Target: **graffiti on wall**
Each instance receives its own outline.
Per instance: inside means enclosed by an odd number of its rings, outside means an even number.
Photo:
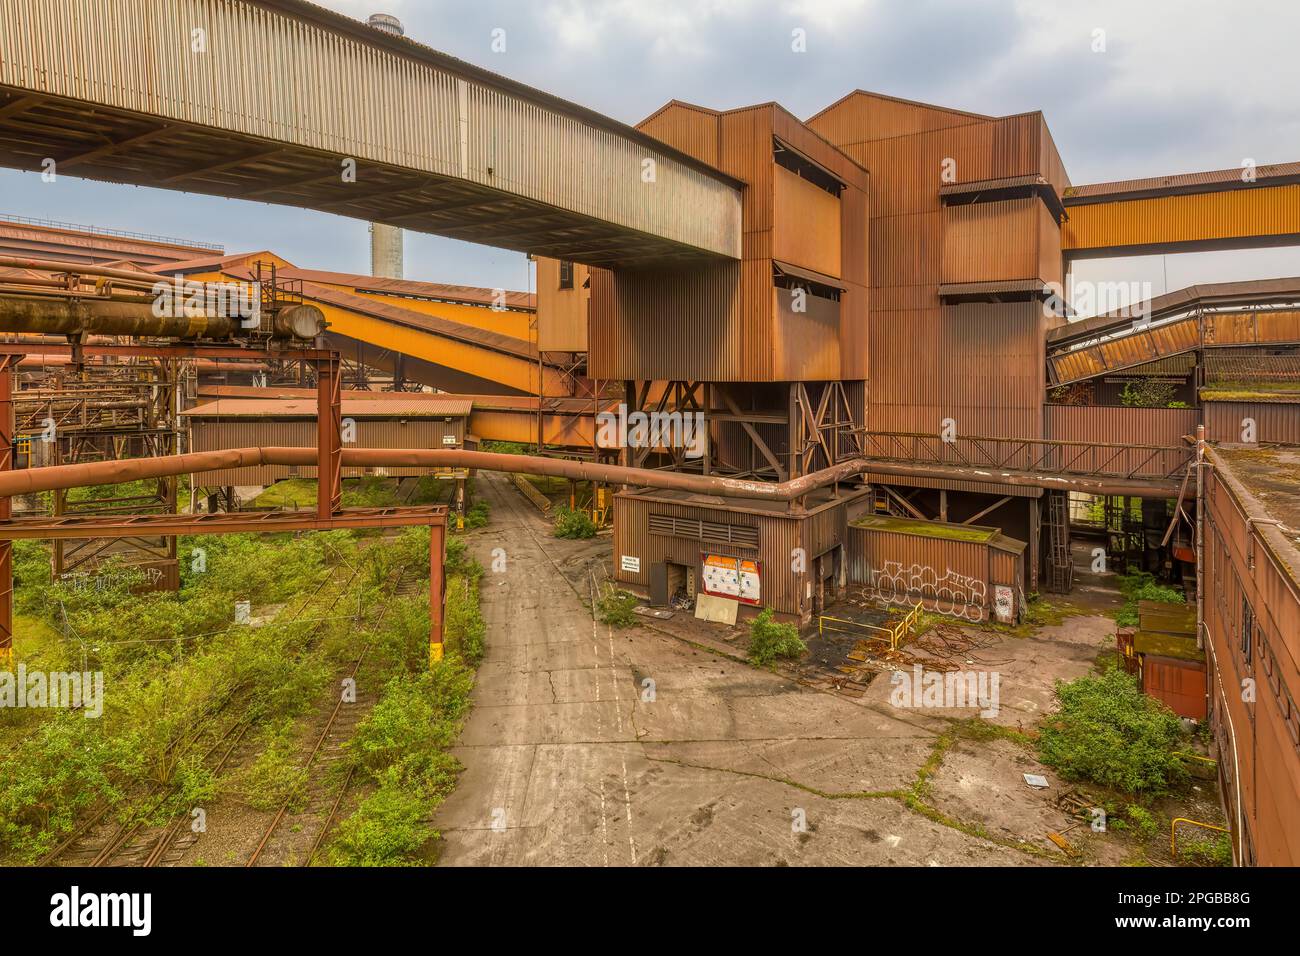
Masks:
[[[987,588],[984,581],[947,569],[941,575],[928,565],[913,564],[906,568],[899,561],[887,561],[881,568],[871,570],[863,589],[866,596],[885,604],[913,604],[921,595],[926,597],[925,603],[933,610],[940,613],[979,622],[984,619]]]

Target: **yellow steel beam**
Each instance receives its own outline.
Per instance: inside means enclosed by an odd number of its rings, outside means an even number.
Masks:
[[[1278,245],[1300,244],[1300,183],[1123,200],[1067,205],[1068,219],[1061,228],[1062,254],[1071,259]]]
[[[468,426],[471,434],[483,439],[533,445],[537,439],[537,416],[534,410],[475,409],[471,413]],[[594,440],[594,415],[588,414],[580,417],[543,414],[543,444],[557,446],[590,448]]]
[[[539,369],[536,362],[522,357],[510,355],[426,330],[412,328],[357,313],[317,301],[330,326],[330,331],[385,349],[403,353],[437,365],[451,368],[528,393],[537,394]],[[548,394],[558,394],[562,386],[558,373],[548,367],[545,371]]]
[[[526,346],[532,337],[530,331],[531,314],[525,312],[505,310],[495,311],[490,308],[463,304],[423,300],[354,289],[350,286],[325,283],[319,283],[329,287],[410,311],[447,319],[466,325],[511,336]]]

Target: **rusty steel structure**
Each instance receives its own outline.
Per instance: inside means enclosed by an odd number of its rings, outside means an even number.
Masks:
[[[315,515],[293,513],[274,519],[225,514],[222,520],[199,521],[198,516],[171,513],[161,514],[60,515],[14,519],[12,509],[12,490],[0,496],[0,663],[8,665],[12,657],[13,629],[12,541],[20,537],[60,539],[118,539],[198,533],[224,533],[254,530],[328,530],[336,528],[387,527],[426,525],[431,529],[430,562],[430,645],[433,658],[441,657],[446,508],[402,509],[342,509],[342,433],[340,365],[337,353],[315,349],[290,348],[278,350],[279,359],[304,363],[312,367],[317,383],[316,446],[307,457],[315,464],[320,487]],[[0,484],[21,476],[55,473],[64,478],[39,489],[52,490],[135,479],[141,477],[166,478],[202,468],[168,469],[165,465],[185,459],[186,455],[64,465],[13,471],[13,371],[28,345],[0,343]],[[235,345],[157,345],[129,344],[55,345],[41,343],[42,353],[85,356],[148,357],[160,360],[184,360],[202,355],[209,359],[245,360],[258,358],[258,351]],[[105,469],[129,475],[98,483],[93,479]]]
[[[806,624],[851,583],[883,595],[882,563],[918,569],[906,598],[936,601],[945,564],[973,588],[959,603],[969,613],[1023,615],[1028,594],[1073,587],[1071,493],[1097,496],[1125,561],[1154,553],[1196,593],[1216,703],[1211,709],[1239,861],[1295,862],[1296,758],[1296,563],[1288,550],[1300,516],[1252,498],[1250,457],[1216,456],[1205,444],[1300,442],[1300,278],[1194,287],[1072,322],[1068,264],[1078,258],[1300,243],[1300,165],[1288,164],[1076,187],[1040,112],[993,116],[856,90],[804,121],[773,102],[723,111],[673,100],[634,128],[299,0],[114,0],[111,16],[132,18],[134,31],[63,31],[50,3],[0,0],[0,164],[35,171],[47,156],[75,175],[279,203],[526,251],[537,260],[537,296],[298,269],[269,251],[172,259],[156,249],[135,269],[0,257],[0,331],[71,336],[72,341],[1,346],[0,586],[14,536],[128,536],[149,529],[339,527],[446,522],[436,510],[351,511],[339,508],[344,469],[482,468],[622,486],[614,501],[614,580],[658,595],[707,584],[706,569],[726,566],[748,582],[733,595],[749,614],[765,606]],[[12,378],[20,356],[38,349],[81,366],[89,355],[258,360],[292,386],[314,385],[314,428],[304,416],[289,440],[14,471]],[[12,518],[9,494],[251,468],[315,468],[319,499],[314,515],[65,514]],[[345,379],[356,390],[428,386],[473,395],[465,428],[481,437],[522,436],[538,456],[495,455],[457,447],[344,447],[340,439]],[[147,304],[154,283],[171,275],[211,283],[270,281],[255,335],[208,309],[160,317]],[[598,423],[608,414],[701,423],[698,446],[633,431],[603,439]],[[177,60],[164,41],[182,25],[196,26],[231,55]],[[1226,689],[1259,667],[1270,682],[1272,711],[1231,700]],[[66,0],[60,15],[92,23],[110,15],[108,0]],[[285,61],[322,82],[289,88],[273,70]],[[1260,627],[1261,657],[1241,657],[1244,621]],[[991,532],[977,547],[955,546],[952,526]],[[175,338],[171,346],[95,341],[113,335]]]
[[[298,205],[457,238],[604,264],[673,260],[740,260],[740,184],[708,165],[605,116],[301,0],[68,0],[56,9],[38,0],[3,0],[0,11],[0,164],[39,171],[46,156],[77,176]],[[202,28],[209,43],[231,55],[178,58],[162,37],[178,35]],[[130,22],[131,31],[66,31],[60,26],[69,22]],[[286,85],[276,63],[322,78],[317,84]],[[545,142],[552,161],[536,163],[536,144]]]

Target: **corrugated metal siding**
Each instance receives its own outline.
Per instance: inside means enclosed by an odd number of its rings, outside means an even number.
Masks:
[[[811,570],[812,560],[844,541],[846,512],[856,499],[849,498],[817,508],[805,515],[727,510],[621,493],[614,498],[615,516],[613,571],[617,582],[649,588],[652,564],[668,561],[699,569],[702,553],[738,556],[761,562],[761,604],[783,614],[800,615],[807,605],[805,588],[810,573],[791,570],[795,549],[803,548]],[[652,533],[649,527],[650,514],[755,528],[759,536],[758,549]],[[640,559],[640,572],[622,571],[620,558],[625,555]]]
[[[1069,206],[1069,219],[1062,229],[1062,250],[1072,251],[1230,239],[1234,238],[1300,234],[1300,185],[1262,186],[1250,189],[1230,189],[1218,192],[1171,196]]]
[[[811,295],[805,295],[803,312],[793,312],[791,290],[775,287],[772,291],[775,320],[775,346],[773,358],[773,378],[779,381],[824,381],[838,379],[841,368],[841,351],[839,337],[841,303]]]
[[[1243,432],[1245,419],[1253,419],[1255,424],[1255,441],[1291,444],[1300,444],[1300,400],[1293,404],[1208,401],[1202,406],[1207,439],[1214,442],[1235,443],[1243,442]]]
[[[1033,197],[945,207],[943,213],[943,266],[940,279],[944,283],[982,282],[1021,279],[1059,281],[1060,268],[1059,237],[1054,216],[1040,199]]]
[[[1042,307],[1037,303],[967,304],[920,311],[873,313],[871,325],[871,430],[938,433],[945,418],[955,419],[958,434],[1016,438],[1041,436],[1042,394]]]
[[[0,83],[341,155],[462,179],[727,256],[740,256],[740,201],[736,188],[641,142],[469,77],[253,3],[239,0],[0,0]],[[190,53],[190,33],[195,27],[207,30],[207,55]],[[657,179],[652,188],[641,181],[642,160],[656,161]]]
[[[920,600],[942,612],[981,621],[987,617],[993,601],[994,562],[996,554],[998,583],[1019,584],[1020,556],[990,548],[987,543],[952,540],[849,526],[846,533],[849,583],[864,586],[868,594],[890,603],[905,603]]]
[[[1197,348],[1201,341],[1200,324],[1196,318],[1188,318],[1137,331],[1094,345],[1054,354],[1049,358],[1055,382],[1066,383],[1120,369],[1128,368]]]
[[[592,269],[589,369],[592,377],[629,380],[745,381],[764,378],[765,365],[751,365],[741,318],[740,263],[730,263],[668,270],[641,271]],[[767,283],[770,296],[770,272]]]
[[[959,125],[988,122],[989,117],[927,104],[913,102],[859,90],[850,94],[810,119],[808,123],[833,142],[846,143],[897,137]]]
[[[837,278],[841,275],[841,199],[783,167],[774,168],[774,197],[773,230],[774,258]]]
[[[560,260],[537,256],[536,263],[537,306],[537,346],[540,351],[556,351],[587,352],[588,348],[588,318],[591,292],[587,281],[590,273],[588,266],[574,263],[572,288],[562,290],[559,286]]]
[[[1185,449],[1184,436],[1194,435],[1201,416],[1198,409],[1141,408],[1118,406],[1073,406],[1045,405],[1044,410],[1044,425],[1046,438],[1064,441],[1132,445],[1151,445]],[[1141,475],[1164,476],[1187,461],[1186,450],[1176,453],[1161,454],[1137,473]],[[1113,459],[1115,468],[1135,467],[1147,458],[1148,452],[1133,449]],[[1097,453],[1100,460],[1112,460],[1113,449]]]
[[[1215,467],[1207,471],[1205,497],[1207,508],[1205,540],[1205,628],[1210,650],[1211,724],[1218,747],[1221,771],[1226,775],[1229,806],[1239,795],[1258,865],[1295,865],[1300,859],[1300,653],[1300,590],[1295,581],[1296,549],[1274,526],[1248,524],[1247,517],[1268,517],[1258,502],[1249,502],[1222,459],[1212,454]],[[1256,630],[1252,658],[1247,662],[1241,653],[1243,599],[1254,612]],[[1255,704],[1247,704],[1236,690],[1249,678],[1256,682]],[[1235,735],[1230,737],[1225,709]]]
[[[214,421],[201,419],[192,421],[190,430],[191,449],[196,452],[253,447],[316,447],[316,422],[307,420],[287,421]],[[393,421],[356,421],[356,442],[343,447],[374,448],[425,448],[460,447],[464,440],[464,419],[449,421],[411,419],[405,424]],[[224,470],[205,473],[200,482],[204,487],[247,485],[269,485],[278,480],[291,477],[315,478],[315,466],[286,466],[268,465]],[[411,476],[429,474],[438,470],[432,468],[402,467],[368,470],[363,468],[345,467],[342,471],[343,477],[359,477],[369,474],[382,474],[386,476]],[[443,444],[444,436],[454,438],[454,444]]]

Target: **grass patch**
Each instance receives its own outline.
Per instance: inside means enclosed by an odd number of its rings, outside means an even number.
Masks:
[[[638,603],[638,599],[636,595],[628,591],[614,587],[612,584],[607,584],[597,602],[597,612],[602,623],[617,628],[624,628],[632,625],[637,621],[634,610]]]

